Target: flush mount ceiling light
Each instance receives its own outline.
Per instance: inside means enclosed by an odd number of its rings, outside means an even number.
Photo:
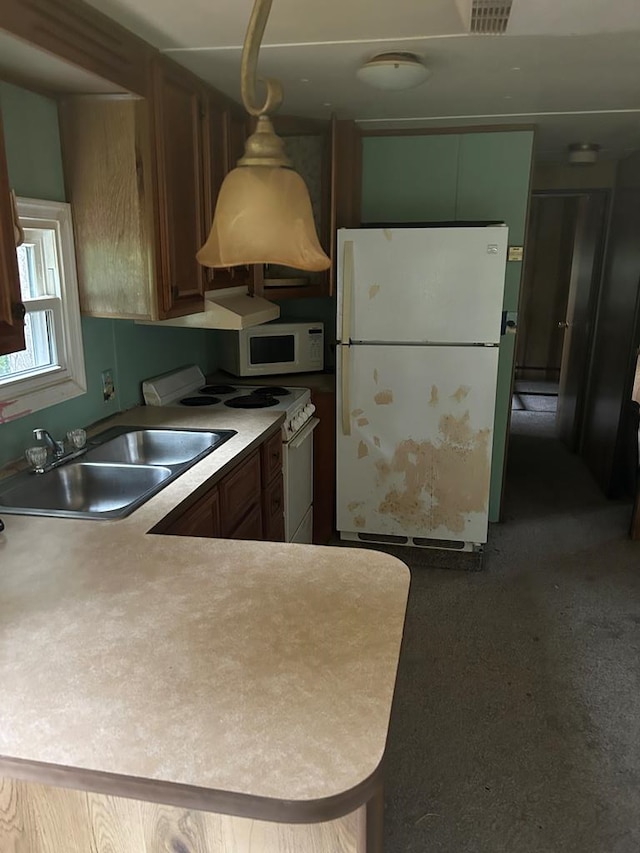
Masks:
[[[357,77],[362,81],[376,88],[388,90],[401,90],[415,87],[425,82],[429,75],[429,71],[415,54],[395,52],[377,55],[368,61],[357,70]]]
[[[569,163],[573,165],[591,165],[597,161],[599,151],[601,150],[601,146],[593,143],[573,143],[568,146],[569,155],[568,156]]]
[[[220,189],[210,234],[206,242],[196,255],[198,262],[204,266],[215,268],[264,263],[280,264],[303,270],[316,271],[327,269],[331,262],[320,245],[317,235],[308,190],[302,178],[293,170],[284,150],[284,143],[275,133],[269,116],[279,108],[283,99],[282,87],[278,80],[260,78],[267,91],[264,103],[258,103],[256,97],[256,72],[259,50],[273,0],[255,0],[244,41],[241,65],[241,94],[246,111],[257,119],[256,131],[246,140],[244,156],[238,160],[237,167],[226,176]]]

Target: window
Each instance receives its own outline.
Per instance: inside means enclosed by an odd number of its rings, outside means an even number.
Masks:
[[[18,213],[25,236],[24,242],[17,250],[22,300],[25,306],[25,350],[0,357],[0,409],[4,420],[31,411],[35,411],[82,394],[86,391],[86,384],[70,206],[63,203],[18,198]]]

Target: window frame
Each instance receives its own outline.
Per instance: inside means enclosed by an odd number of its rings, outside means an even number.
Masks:
[[[71,206],[67,203],[19,197],[17,201],[18,220],[24,229],[45,229],[53,231],[58,264],[57,294],[42,295],[27,301],[28,310],[52,310],[55,347],[59,364],[21,377],[0,378],[0,410],[5,420],[45,408],[86,393],[87,388],[73,232]]]

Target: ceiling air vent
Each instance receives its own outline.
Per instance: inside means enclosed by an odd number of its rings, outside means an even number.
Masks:
[[[484,34],[493,35],[504,34],[506,30],[512,5],[512,0],[473,0],[471,16],[471,23],[470,32],[474,34]]]

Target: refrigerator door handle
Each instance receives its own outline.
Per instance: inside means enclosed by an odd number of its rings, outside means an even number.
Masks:
[[[343,344],[349,343],[350,337],[352,300],[354,273],[354,260],[353,241],[345,241],[343,248],[343,285],[342,308],[342,323],[341,340]]]
[[[351,430],[350,405],[349,401],[350,393],[350,348],[347,344],[340,347],[341,353],[341,398],[340,402],[342,419],[342,431],[345,436],[351,435]]]

